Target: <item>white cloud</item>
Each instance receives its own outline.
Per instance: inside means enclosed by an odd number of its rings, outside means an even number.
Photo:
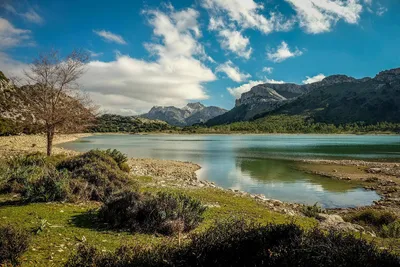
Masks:
[[[278,81],[271,79],[267,79],[267,78],[264,80],[254,81],[250,81],[247,83],[237,87],[233,88],[227,88],[228,92],[237,99],[239,99],[243,93],[250,91],[252,88],[258,85],[267,83],[276,84],[282,84],[286,82],[282,81]]]
[[[109,31],[104,30],[96,31],[98,30],[93,30],[94,33],[101,37],[106,41],[110,42],[114,42],[120,44],[126,44],[126,42],[123,38],[123,37],[117,34],[115,34]]]
[[[264,6],[255,2],[252,0],[202,0],[203,7],[207,9],[210,15],[209,30],[216,32],[222,48],[246,59],[250,58],[252,51],[249,38],[243,35],[243,30],[250,29],[258,30],[266,34],[267,34],[273,31],[287,31],[291,29],[294,24],[294,20],[290,19],[284,18],[282,14],[274,12],[270,12],[268,18],[262,14]]]
[[[87,49],[87,51],[89,54],[91,58],[102,56],[104,54],[101,52],[97,53],[93,51]]]
[[[306,32],[315,34],[330,31],[333,26],[340,20],[343,20],[348,23],[355,24],[359,21],[362,10],[362,6],[359,0],[285,0],[290,3],[296,11],[300,22],[300,26],[304,28]],[[371,1],[367,1],[367,3]]]
[[[223,72],[231,79],[236,82],[241,82],[245,81],[252,76],[249,74],[241,73],[238,67],[234,65],[231,61],[227,61],[226,63],[219,65],[216,69],[217,72]]]
[[[262,72],[268,72],[266,73],[271,74],[273,71],[273,67],[264,67],[262,70]]]
[[[3,49],[17,46],[22,45],[32,45],[32,42],[30,40],[31,36],[30,35],[31,32],[28,30],[20,29],[15,27],[9,22],[7,20],[0,17],[0,49]]]
[[[203,0],[202,5],[212,13],[222,15],[227,15],[230,22],[234,22],[241,29],[247,29],[249,28],[256,29],[266,34],[275,31],[289,30],[293,25],[293,20],[284,18],[282,14],[270,11],[269,18],[265,17],[262,13],[264,6],[251,0]]]
[[[287,43],[283,41],[282,41],[281,45],[277,47],[276,51],[272,50],[268,51],[267,54],[268,59],[276,63],[278,63],[290,58],[299,56],[303,54],[303,52],[296,48],[294,51],[291,51]]]
[[[249,59],[252,53],[252,49],[250,46],[250,42],[248,38],[243,36],[241,32],[234,30],[226,29],[222,29],[218,34],[221,38],[220,42],[222,47],[233,52],[239,56],[245,58],[245,59]]]
[[[184,106],[188,101],[207,99],[208,95],[202,84],[217,79],[212,70],[205,66],[201,60],[207,57],[204,49],[198,42],[198,38],[202,33],[196,31],[196,25],[185,20],[192,20],[193,16],[187,16],[179,13],[190,10],[186,9],[182,11],[170,10],[166,12],[155,10],[144,12],[154,30],[154,38],[160,39],[146,45],[156,58],[152,60],[144,60],[116,53],[116,60],[108,62],[96,60],[87,64],[87,70],[79,82],[83,88],[91,97],[95,103],[101,106],[103,111],[127,115],[139,114],[146,112],[154,105],[169,105]],[[5,70],[6,76],[10,72],[17,73],[27,66],[6,57],[2,58],[0,53],[0,68]],[[192,15],[197,18],[197,12],[190,11]],[[177,20],[179,17],[179,26]]]
[[[32,8],[31,8],[26,12],[19,12],[11,5],[6,3],[1,6],[2,7],[9,12],[15,15],[19,16],[28,21],[34,23],[38,24],[42,24],[44,21],[44,19]]]
[[[376,15],[381,16],[383,16],[388,10],[387,8],[381,5],[380,4],[376,12]]]
[[[183,106],[189,101],[207,99],[208,95],[202,84],[217,79],[212,71],[201,62],[201,60],[210,60],[206,53],[204,47],[197,41],[201,34],[197,20],[199,13],[193,9],[185,9],[178,12],[172,8],[167,12],[156,10],[151,10],[144,12],[150,24],[154,28],[153,32],[155,37],[161,39],[144,45],[156,58],[153,62],[118,54],[116,60],[109,62],[93,61],[88,64],[86,73],[82,79],[82,83],[93,99],[108,111],[123,114],[137,114],[147,112],[153,105],[170,105]]]
[[[302,81],[304,85],[305,84],[308,84],[318,82],[322,80],[326,77],[324,74],[319,74],[317,75],[312,77],[306,76],[307,79]]]

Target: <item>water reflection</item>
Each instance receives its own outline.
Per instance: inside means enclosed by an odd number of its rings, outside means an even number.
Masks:
[[[252,136],[228,135],[148,135],[144,136],[132,135],[97,135],[81,139],[85,142],[80,141],[63,144],[63,147],[80,151],[85,151],[95,148],[103,149],[115,148],[133,157],[189,161],[200,164],[202,168],[198,173],[199,178],[210,180],[223,187],[237,189],[248,192],[264,194],[268,197],[285,201],[313,204],[317,202],[327,207],[342,207],[368,205],[380,197],[374,192],[354,187],[348,183],[314,175],[306,174],[294,168],[291,161],[284,160],[290,158],[361,158],[400,160],[400,138],[396,136],[356,136],[302,135],[256,135]]]

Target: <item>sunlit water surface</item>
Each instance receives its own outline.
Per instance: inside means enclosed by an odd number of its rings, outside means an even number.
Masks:
[[[62,147],[79,151],[86,151],[96,148],[100,149],[115,148],[132,157],[189,161],[200,164],[203,168],[198,171],[198,178],[212,181],[225,188],[237,189],[251,193],[263,194],[267,197],[284,201],[311,204],[318,202],[325,207],[351,207],[367,205],[380,198],[375,191],[368,191],[345,182],[304,173],[294,168],[294,162],[287,159],[297,158],[382,160],[400,161],[400,136],[364,135],[360,136],[354,135],[96,135],[61,145]]]

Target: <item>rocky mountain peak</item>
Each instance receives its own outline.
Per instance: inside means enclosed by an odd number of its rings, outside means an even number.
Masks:
[[[189,103],[182,109],[187,110],[191,112],[191,113],[200,111],[201,110],[205,108],[205,106],[199,102],[194,102],[196,103]]]
[[[388,82],[399,81],[400,79],[400,68],[396,68],[394,69],[383,71],[377,74],[374,79],[380,81],[384,82]]]

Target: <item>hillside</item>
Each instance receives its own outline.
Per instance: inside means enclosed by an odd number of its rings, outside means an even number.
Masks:
[[[379,122],[400,122],[400,69],[394,69],[379,73],[375,78],[369,78],[357,79],[343,75],[336,75],[330,76],[319,82],[304,85],[288,84],[264,84],[253,87],[250,91],[243,94],[240,99],[236,100],[236,105],[233,109],[222,115],[208,121],[205,125],[210,126],[257,119],[269,115],[300,115],[311,118],[316,122],[339,124],[358,122],[373,124]]]
[[[203,123],[209,120],[226,112],[226,110],[218,107],[213,106],[207,107],[200,103],[188,103],[184,108],[179,108],[172,106],[165,107],[157,106],[153,107],[149,112],[139,116],[141,117],[154,120],[161,120],[166,122],[171,125],[183,127],[184,126],[189,126],[194,124]]]
[[[322,87],[314,90],[307,94],[303,95],[294,101],[278,108],[269,114],[277,114],[302,115],[313,118],[316,122],[339,124],[359,122],[363,122],[367,124],[373,124],[379,122],[389,122],[400,123],[400,69],[394,69],[382,72],[372,79],[368,78]],[[260,117],[267,114],[261,114]]]
[[[125,116],[110,114],[105,114],[97,118],[95,125],[90,128],[89,131],[94,132],[125,132],[129,133],[146,132],[155,132],[171,130],[177,129],[163,121],[157,120],[153,120],[132,116]]]

